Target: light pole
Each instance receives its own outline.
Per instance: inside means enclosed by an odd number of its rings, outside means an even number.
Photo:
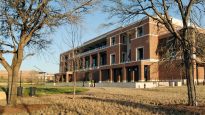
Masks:
[[[21,85],[22,79],[21,80],[22,76],[22,71],[20,71],[20,86],[18,87],[17,88],[17,96],[22,96],[23,94],[23,87]]]

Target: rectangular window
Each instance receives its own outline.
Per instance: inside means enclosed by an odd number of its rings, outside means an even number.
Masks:
[[[127,37],[125,36],[123,36],[122,40],[123,44],[126,44],[127,42]]]
[[[65,72],[69,71],[68,70],[65,66]]]
[[[97,65],[97,59],[95,58],[93,58],[93,67],[96,67]]]
[[[88,57],[85,57],[85,68],[89,68],[90,66],[90,56],[86,56]]]
[[[100,65],[106,65],[107,62],[106,61],[107,56],[106,53],[101,53],[100,58]]]
[[[168,50],[170,60],[171,59],[176,59],[176,50],[173,48]]]
[[[139,27],[137,29],[136,35],[137,33],[137,37],[140,37],[144,35],[144,30],[143,26]]]
[[[131,61],[131,49],[129,49],[128,60],[126,61]]]
[[[120,35],[120,37],[122,41],[123,44],[127,44],[127,40],[128,36],[127,33],[124,33]]]
[[[143,48],[137,48],[136,55],[137,58],[135,59],[140,60],[144,59],[144,52]]]
[[[111,54],[111,64],[115,64],[115,54]]]
[[[123,52],[122,55],[122,62],[125,62],[126,60],[126,53]]]
[[[115,37],[112,37],[111,40],[111,46],[115,44]]]
[[[65,61],[68,61],[68,56],[66,54],[65,59]]]

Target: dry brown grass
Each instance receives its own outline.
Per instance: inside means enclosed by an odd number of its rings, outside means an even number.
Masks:
[[[26,109],[23,113],[18,114],[31,114],[35,115],[41,114],[52,115],[58,114],[62,115],[66,114],[70,115],[81,114],[95,114],[99,115],[110,114],[114,115],[117,114],[136,114],[145,114],[149,115],[154,114],[194,114],[194,112],[201,114],[205,114],[205,105],[205,86],[198,86],[197,89],[197,95],[199,106],[194,108],[192,107],[184,106],[187,102],[186,87],[165,88],[147,89],[139,89],[117,88],[90,88],[89,92],[84,92],[77,95],[75,100],[72,99],[72,95],[64,94],[53,95],[38,97],[33,97],[19,98],[18,103],[24,105],[28,108],[30,107],[30,109]],[[39,105],[37,104],[46,105],[37,110],[36,109],[32,110],[30,106]],[[0,105],[4,105],[1,100]],[[10,114],[15,112],[10,111]],[[6,113],[6,111],[3,112]]]

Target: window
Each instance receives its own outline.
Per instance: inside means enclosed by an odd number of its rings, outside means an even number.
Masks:
[[[115,54],[111,54],[111,64],[115,64]]]
[[[173,49],[169,49],[168,52],[169,55],[168,55],[170,59],[176,59],[176,49],[172,48]]]
[[[97,65],[97,59],[95,58],[93,58],[93,67],[96,67]]]
[[[125,36],[123,36],[122,41],[123,44],[126,44],[127,42],[127,37]]]
[[[137,29],[136,35],[137,33],[137,37],[140,37],[144,35],[144,30],[143,26],[139,27]]]
[[[65,61],[68,61],[68,56],[66,54],[65,59]]]
[[[100,65],[106,65],[107,62],[106,61],[107,56],[106,53],[101,53],[100,61]]]
[[[111,46],[115,44],[115,37],[112,37],[111,40]]]
[[[143,50],[144,52],[143,48],[137,48],[136,55],[137,59],[136,57],[136,60],[140,60],[144,59],[144,54]]]
[[[65,68],[65,72],[69,71],[68,70],[66,66]]]
[[[131,61],[131,49],[129,49],[128,60],[126,61]]]
[[[122,55],[122,62],[125,62],[126,60],[126,53],[123,52]]]
[[[83,67],[83,61],[82,57],[79,61],[79,69],[82,69]]]
[[[120,35],[120,37],[122,41],[123,44],[127,44],[127,40],[128,36],[126,33],[124,33]]]
[[[90,60],[89,62],[90,58],[88,57],[86,57],[85,62],[85,68],[89,68],[90,64]]]

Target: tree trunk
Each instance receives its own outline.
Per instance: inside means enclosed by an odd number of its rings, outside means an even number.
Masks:
[[[8,71],[8,82],[6,94],[7,105],[11,104],[10,103],[11,95],[11,91],[10,88],[11,90],[12,77],[12,71]]]
[[[15,106],[17,103],[17,86],[19,73],[20,67],[22,63],[23,57],[23,46],[19,46],[19,48],[16,54],[15,53],[12,61],[11,72],[7,72],[9,73],[8,76],[9,74],[8,78],[9,76],[8,80],[9,78],[8,85],[8,97],[7,101],[8,99],[7,104],[10,106]]]
[[[76,91],[76,76],[74,71],[73,73],[74,80],[73,93],[73,99],[75,99]]]
[[[194,72],[193,68],[194,70],[193,66],[194,66],[192,61],[190,57],[189,59],[190,55],[188,52],[184,52],[184,55],[185,59],[184,57],[185,69],[185,73],[187,81],[187,85],[188,101],[188,105],[192,106],[196,106],[196,92],[194,82],[194,76],[193,72],[194,74],[193,70]]]
[[[17,67],[12,70],[12,75],[8,77],[11,77],[8,84],[9,84],[8,87],[8,95],[7,104],[10,106],[15,106],[17,103],[17,87],[19,72],[19,67],[18,69]]]

